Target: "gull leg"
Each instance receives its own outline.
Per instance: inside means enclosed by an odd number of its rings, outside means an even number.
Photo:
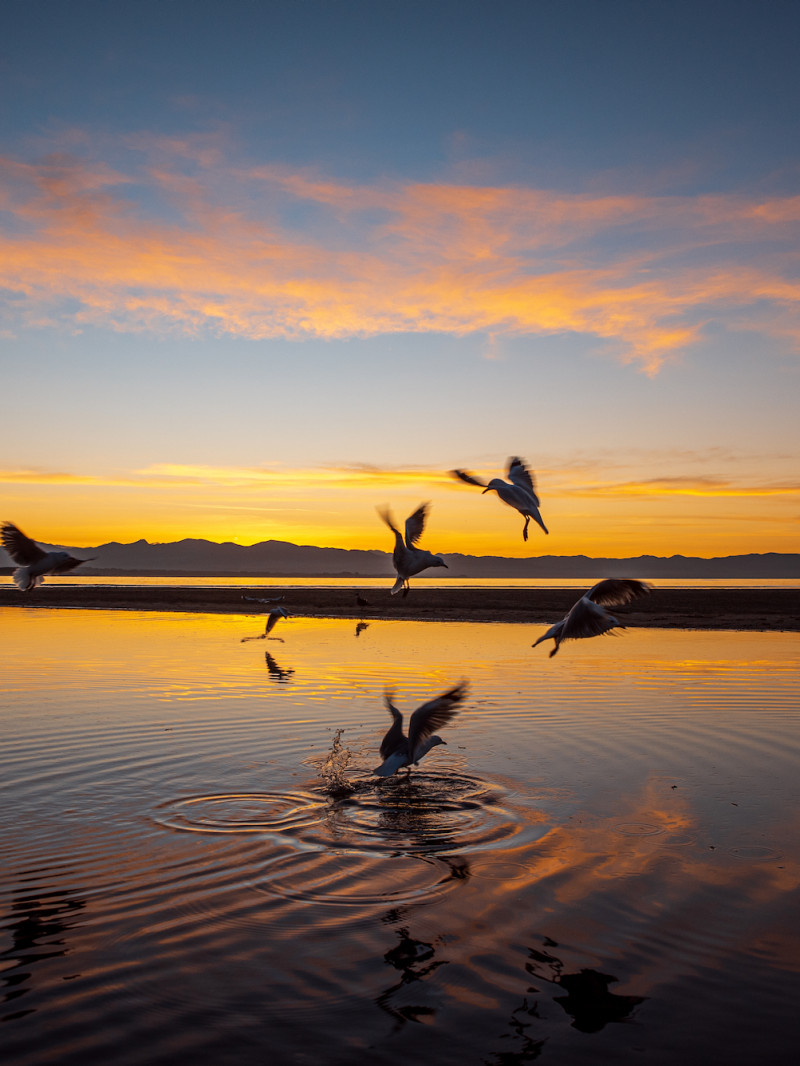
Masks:
[[[523,531],[523,540],[527,542],[528,536],[528,528],[530,520],[530,516],[526,516]]]

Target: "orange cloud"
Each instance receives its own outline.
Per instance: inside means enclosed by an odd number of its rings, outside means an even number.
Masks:
[[[707,320],[722,317],[737,329],[771,330],[758,302],[780,311],[779,336],[800,341],[799,288],[790,224],[800,217],[797,197],[755,203],[732,197],[659,197],[571,195],[536,189],[386,183],[358,187],[275,166],[246,169],[227,167],[218,144],[141,139],[140,147],[157,160],[134,174],[58,154],[35,163],[0,160],[0,204],[9,222],[0,236],[0,285],[15,295],[14,309],[26,322],[69,320],[121,330],[175,329],[188,334],[210,331],[251,338],[348,337],[415,331],[533,335],[573,332],[594,336],[613,345],[619,357],[654,374],[666,359],[697,340]],[[314,212],[313,223],[290,222],[299,204]],[[753,245],[742,268],[742,241]]]

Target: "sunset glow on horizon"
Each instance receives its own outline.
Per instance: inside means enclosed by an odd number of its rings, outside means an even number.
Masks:
[[[0,123],[0,277],[5,405],[0,475],[0,515],[40,541],[75,546],[194,537],[248,544],[272,539],[319,546],[389,550],[392,542],[374,509],[387,503],[401,522],[423,499],[433,502],[424,544],[432,550],[480,555],[720,555],[800,551],[797,404],[800,343],[800,219],[797,79],[790,48],[792,8],[741,3],[730,24],[681,3],[637,21],[633,4],[531,5],[338,6],[319,3],[196,8],[143,3],[99,21],[93,0],[37,18],[38,3],[15,9],[1,78],[18,107]],[[457,466],[487,478],[502,475],[510,455],[522,455],[535,473],[549,537],[534,529],[525,545],[516,512],[448,475]]]

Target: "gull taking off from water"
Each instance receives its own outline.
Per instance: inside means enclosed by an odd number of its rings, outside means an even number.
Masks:
[[[561,642],[571,639],[587,638],[603,634],[616,627],[625,627],[605,609],[606,607],[624,605],[649,593],[651,587],[646,583],[631,579],[605,579],[598,583],[576,602],[564,619],[552,626],[531,647],[551,638],[556,643],[549,657],[556,655]]]
[[[459,469],[451,471],[454,476],[469,484],[483,487],[484,493],[494,490],[502,501],[519,511],[526,518],[523,530],[523,540],[528,541],[528,527],[531,517],[541,527],[545,534],[549,533],[539,513],[539,499],[535,491],[533,476],[519,457],[512,457],[509,462],[507,475],[511,484],[499,478],[494,478],[487,482],[475,477],[467,472]]]
[[[10,558],[20,566],[12,575],[14,582],[23,591],[28,591],[41,584],[46,575],[67,572],[92,559],[78,559],[63,551],[57,552],[46,552],[12,523],[6,521],[0,530],[0,542]]]
[[[395,527],[393,518],[388,508],[378,510],[379,515],[395,535],[395,546],[393,554],[393,564],[398,576],[390,595],[394,595],[402,589],[404,597],[409,592],[409,578],[430,567],[448,567],[441,557],[430,552],[416,547],[416,543],[423,533],[429,504],[423,503],[405,522],[405,540],[399,530]]]
[[[463,682],[438,697],[420,706],[410,717],[407,738],[403,732],[403,715],[391,702],[391,696],[387,693],[385,697],[387,707],[394,722],[382,740],[380,751],[383,763],[373,771],[375,775],[383,777],[391,776],[400,768],[407,767],[410,774],[412,764],[416,764],[435,746],[447,743],[433,731],[448,723],[456,715],[458,705],[464,700],[468,692],[468,684]]]
[[[253,637],[240,638],[242,642],[258,639],[266,639],[279,620],[283,618],[288,618],[288,612],[282,607],[272,609],[268,615],[264,633]],[[280,638],[270,638],[273,639],[280,640]]]

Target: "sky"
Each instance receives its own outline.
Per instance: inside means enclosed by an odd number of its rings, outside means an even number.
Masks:
[[[136,0],[8,0],[0,49],[0,365],[3,383],[0,515],[39,541],[74,546],[194,537],[245,544],[272,539],[336,547],[391,549],[393,540],[375,510],[388,504],[400,523],[424,500],[432,503],[422,546],[433,551],[504,555],[711,555],[800,551],[800,79],[796,60],[800,7],[794,0],[424,0]],[[526,545],[516,511],[447,474],[456,466],[489,480],[517,454],[533,469],[549,536],[533,525]]]

